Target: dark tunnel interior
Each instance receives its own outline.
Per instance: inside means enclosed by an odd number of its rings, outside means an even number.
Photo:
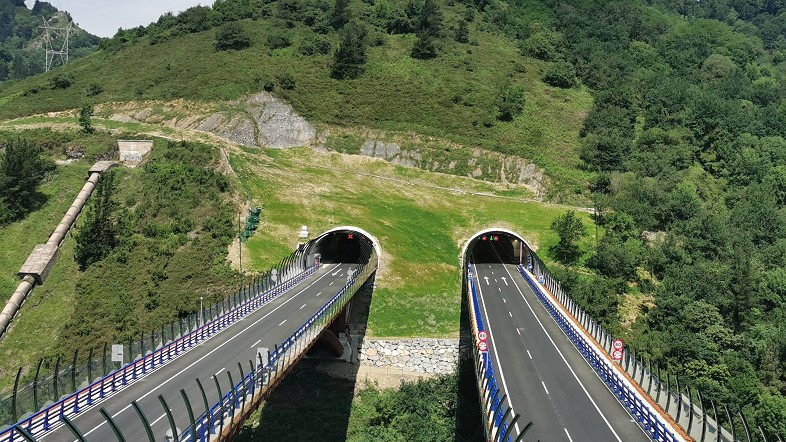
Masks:
[[[313,245],[309,255],[321,254],[321,263],[356,263],[363,264],[367,263],[373,247],[372,241],[367,237],[359,232],[348,230],[341,230],[329,233],[322,237],[317,239]]]
[[[471,262],[476,264],[483,263],[494,263],[517,264],[519,263],[520,250],[519,249],[521,243],[520,239],[507,233],[499,232],[490,232],[477,236],[469,245],[467,249],[467,262]]]

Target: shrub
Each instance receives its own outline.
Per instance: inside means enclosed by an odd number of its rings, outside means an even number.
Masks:
[[[363,66],[367,60],[366,45],[367,30],[364,26],[354,21],[350,21],[341,31],[341,40],[339,48],[334,55],[331,71],[331,76],[336,79],[353,78],[357,78],[363,71]]]
[[[562,88],[570,88],[577,85],[577,81],[575,69],[571,63],[564,61],[559,61],[549,66],[545,71],[542,78],[544,82],[552,86]]]
[[[497,119],[501,121],[511,121],[522,112],[525,102],[524,94],[525,90],[523,86],[519,85],[515,85],[508,83],[502,89],[498,98],[497,103],[498,110]]]
[[[324,55],[330,53],[331,45],[327,37],[320,35],[311,36],[303,40],[298,51],[303,55],[307,56]]]
[[[72,84],[72,80],[68,77],[63,75],[57,74],[50,80],[50,88],[54,90],[61,89],[65,89],[69,88]]]
[[[267,42],[268,46],[272,49],[280,49],[288,47],[292,44],[288,32],[284,30],[279,28],[275,28],[268,34],[267,38]]]
[[[229,50],[240,50],[245,49],[251,46],[251,39],[239,22],[231,22],[223,25],[218,30],[216,35],[215,46],[216,50],[222,51]]]
[[[290,73],[286,72],[277,76],[278,81],[281,87],[286,90],[293,90],[296,86],[296,82],[293,76]]]
[[[103,87],[97,83],[91,83],[88,87],[86,93],[87,91],[87,96],[95,96],[101,94],[103,91]]]

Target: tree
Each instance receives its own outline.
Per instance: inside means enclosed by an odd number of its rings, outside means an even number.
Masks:
[[[498,110],[497,119],[501,121],[511,121],[523,111],[525,100],[524,96],[525,92],[524,86],[520,85],[514,85],[510,83],[506,83],[501,90],[497,102],[497,106]]]
[[[437,52],[433,37],[427,32],[419,32],[417,35],[417,39],[412,49],[411,54],[413,58],[425,60],[435,58],[437,54]]]
[[[430,59],[436,57],[437,53],[436,47],[433,40],[440,35],[442,24],[442,15],[437,4],[432,0],[425,0],[420,9],[415,25],[415,30],[418,37],[411,52],[411,57],[419,59]]]
[[[87,211],[84,224],[75,236],[76,242],[74,259],[83,271],[92,264],[105,258],[118,245],[119,227],[113,216],[117,206],[111,198],[115,188],[114,179],[114,171],[104,174],[96,189],[92,202]]]
[[[90,104],[85,104],[80,108],[79,117],[79,123],[81,127],[83,132],[89,134],[93,133],[95,130],[92,126],[91,122],[91,118],[94,112],[94,107]]]
[[[466,19],[461,19],[458,23],[455,33],[454,37],[457,42],[462,43],[468,43],[469,39],[469,35],[468,22]]]
[[[571,63],[564,61],[560,61],[550,65],[545,71],[542,78],[544,82],[552,86],[566,89],[571,88],[577,85],[577,81],[575,69]]]
[[[40,157],[38,149],[24,139],[17,139],[4,146],[6,150],[0,149],[0,224],[4,224],[21,218],[35,208],[41,202],[42,197],[38,192],[38,187],[48,173],[54,170],[55,166],[53,162]]]
[[[341,41],[338,49],[335,53],[331,69],[331,77],[337,79],[356,78],[362,74],[367,57],[366,51],[367,47],[366,39],[367,33],[366,27],[353,20],[343,27],[341,34]]]
[[[586,232],[585,227],[574,211],[569,211],[554,220],[551,225],[551,230],[555,231],[559,237],[559,241],[556,245],[552,246],[550,250],[558,260],[566,264],[572,264],[576,262],[581,254],[579,247],[577,243]]]
[[[350,0],[335,0],[333,11],[331,15],[330,22],[332,27],[337,30],[341,29],[349,22],[351,18],[351,14],[349,9]]]
[[[245,49],[251,46],[251,40],[244,28],[239,22],[230,22],[221,26],[217,32],[216,36],[215,45],[216,50],[220,51],[233,50],[240,50]]]

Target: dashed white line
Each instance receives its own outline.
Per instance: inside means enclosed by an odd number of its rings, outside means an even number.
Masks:
[[[217,371],[214,375],[214,376],[218,376],[222,373],[224,372],[225,368],[220,369],[218,372]]]
[[[503,298],[503,302],[506,303],[507,303],[505,298]]]
[[[261,339],[257,341],[251,346],[251,348],[255,348],[257,345],[258,344],[261,342]]]
[[[518,335],[521,336],[521,331],[518,329],[516,329]]]
[[[501,287],[498,287],[499,292],[501,292]]]
[[[333,285],[335,281],[333,281],[328,285],[332,286]]]
[[[320,293],[317,293],[316,297],[319,297],[322,293],[323,292],[318,292]]]
[[[540,382],[542,383],[544,390],[545,390],[547,395],[549,395],[550,394],[544,382],[542,381]]]
[[[300,308],[302,310],[306,305],[307,304],[303,304]]]
[[[159,417],[150,424],[151,426],[151,427],[157,423],[166,416],[166,413]]]
[[[564,428],[564,430],[567,436],[569,441],[572,442],[573,442],[573,440],[570,435],[567,429],[568,428]]]
[[[528,351],[530,350],[525,351],[527,352],[529,358],[532,359],[533,359],[533,358],[530,352]]]
[[[279,327],[283,325],[287,320],[288,319],[284,319],[279,325]]]
[[[512,319],[512,314],[509,310],[509,314]]]

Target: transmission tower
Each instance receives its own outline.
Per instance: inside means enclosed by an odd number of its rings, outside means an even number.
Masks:
[[[51,26],[46,19],[42,17],[44,25],[40,29],[44,29],[44,37],[46,54],[45,55],[45,71],[47,72],[51,69],[56,56],[58,55],[63,65],[67,64],[69,56],[69,40],[73,27],[73,23],[71,20],[66,27],[55,27]],[[54,48],[59,46],[59,51]]]

